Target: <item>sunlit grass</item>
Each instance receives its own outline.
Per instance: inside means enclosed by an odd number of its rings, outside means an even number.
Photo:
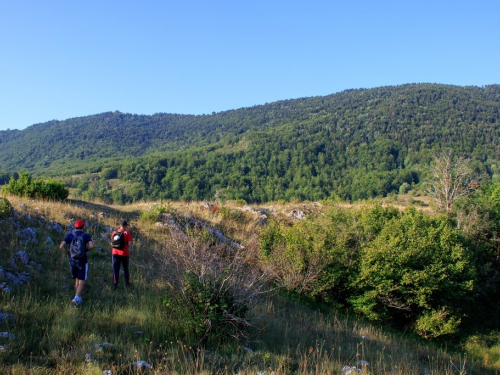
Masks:
[[[22,217],[23,226],[36,227],[39,243],[23,245],[8,222],[0,224],[3,235],[0,244],[0,266],[5,268],[15,252],[25,249],[33,261],[42,265],[42,269],[30,269],[30,283],[9,294],[0,294],[0,310],[14,314],[15,323],[6,322],[0,330],[15,333],[16,339],[2,342],[8,348],[0,353],[1,374],[102,374],[103,369],[112,370],[114,374],[135,374],[140,372],[132,366],[132,362],[145,361],[153,367],[141,372],[155,374],[290,374],[339,374],[344,366],[356,366],[366,374],[484,374],[500,367],[500,346],[488,345],[480,339],[468,343],[469,357],[438,349],[410,337],[370,324],[324,306],[310,305],[278,293],[269,295],[251,311],[252,335],[248,342],[219,344],[214,342],[200,352],[192,347],[194,340],[175,315],[164,306],[163,302],[167,289],[156,273],[155,254],[169,251],[167,239],[171,232],[153,223],[139,220],[140,212],[149,209],[150,203],[122,206],[107,206],[97,203],[35,201],[9,197],[9,201],[21,215],[30,214],[32,222]],[[44,224],[51,220],[67,226],[73,218],[86,220],[92,225],[87,229],[100,251],[89,256],[89,278],[83,295],[84,304],[76,309],[70,302],[74,295],[73,281],[70,276],[67,260],[57,247],[66,234],[48,229]],[[248,244],[255,240],[259,225],[254,214],[247,212],[233,216],[201,210],[199,202],[170,202],[177,215],[194,215],[240,243]],[[108,227],[116,228],[121,219],[128,219],[134,239],[130,265],[133,288],[126,289],[122,276],[117,292],[112,290],[112,274],[109,244],[102,237]],[[241,209],[241,204],[233,203],[224,206],[229,210]],[[280,207],[276,204],[274,209],[281,214],[292,206]],[[50,236],[55,244],[48,248],[45,242]]]

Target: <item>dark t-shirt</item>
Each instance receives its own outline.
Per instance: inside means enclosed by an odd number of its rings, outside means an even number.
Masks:
[[[72,232],[67,235],[64,239],[64,243],[65,242],[70,245],[75,235],[73,234],[79,234],[83,233],[83,236],[85,244],[86,246],[89,242],[93,241],[91,237],[88,233],[85,233],[83,231],[77,230],[74,233]],[[80,261],[84,263],[87,263],[87,257],[86,252],[83,258],[80,258]]]

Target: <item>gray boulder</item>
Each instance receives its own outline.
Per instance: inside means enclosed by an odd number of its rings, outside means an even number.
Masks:
[[[30,276],[29,273],[24,272],[15,274],[6,271],[5,276],[10,283],[14,286],[28,282],[30,280]]]
[[[22,251],[18,251],[15,255],[15,261],[23,264],[26,265],[29,263],[29,257],[28,252],[20,250]]]
[[[1,311],[0,312],[0,325],[2,325],[6,323],[13,324],[14,322],[14,316],[11,314]]]
[[[63,232],[64,230],[64,228],[58,223],[51,220],[48,225],[50,229],[60,232]]]
[[[29,242],[38,243],[38,239],[36,233],[34,229],[28,227],[24,229],[19,232],[19,237],[21,238],[21,242],[23,243]]]
[[[53,240],[52,241],[51,237],[47,237],[45,241],[45,245],[48,247],[53,247],[55,244]]]

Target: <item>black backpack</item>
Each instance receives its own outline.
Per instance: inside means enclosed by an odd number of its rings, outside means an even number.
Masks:
[[[76,231],[72,233],[74,236],[70,244],[70,251],[71,257],[76,259],[83,258],[85,258],[84,257],[86,253],[86,246],[84,238],[84,233],[82,232],[78,234],[77,235]]]
[[[116,231],[113,236],[111,240],[112,247],[116,249],[122,249],[124,248],[126,243],[124,233],[124,231]]]

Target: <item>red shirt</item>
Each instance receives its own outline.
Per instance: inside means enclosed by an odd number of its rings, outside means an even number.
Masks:
[[[125,246],[123,249],[119,249],[113,248],[112,251],[112,255],[129,256],[129,251],[128,247],[129,241],[133,241],[131,234],[128,230],[124,230],[123,233],[125,240]],[[111,238],[113,238],[115,231],[113,231],[111,235]]]

